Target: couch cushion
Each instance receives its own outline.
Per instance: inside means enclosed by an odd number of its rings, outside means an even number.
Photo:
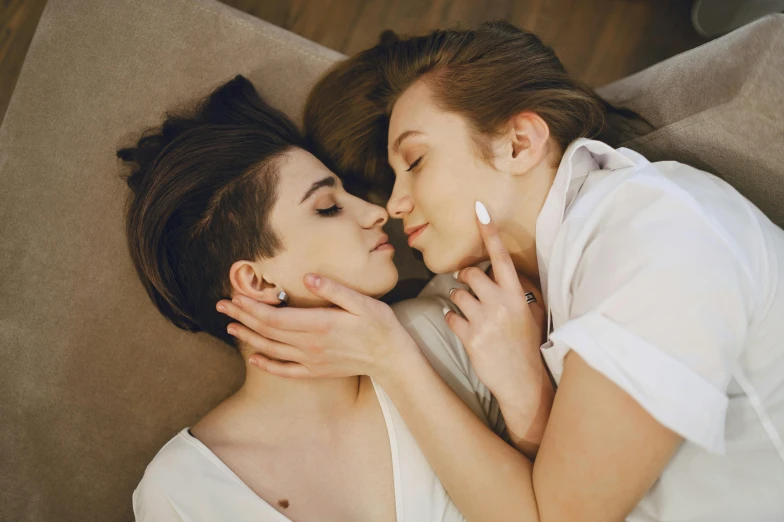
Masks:
[[[124,240],[124,204],[128,189],[119,176],[123,169],[114,152],[148,126],[159,122],[168,108],[198,97],[237,74],[245,74],[270,101],[296,119],[315,78],[341,55],[212,0],[50,0],[41,18],[0,131],[0,344],[0,461],[0,520],[132,521],[130,495],[155,452],[183,426],[190,425],[238,387],[244,376],[243,362],[232,349],[206,335],[188,334],[168,323],[152,305],[135,274]]]
[[[775,14],[764,18],[720,38],[671,58],[633,75],[599,89],[600,94],[614,103],[634,109],[648,119],[656,129],[639,136],[629,135],[623,145],[639,152],[652,161],[677,160],[716,174],[732,184],[780,226],[784,225],[784,14]]]

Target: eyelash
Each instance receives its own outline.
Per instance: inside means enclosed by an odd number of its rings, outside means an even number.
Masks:
[[[333,205],[332,207],[325,209],[317,209],[317,213],[322,216],[331,217],[337,215],[343,208],[336,205]]]
[[[422,156],[419,158],[413,163],[411,165],[407,170],[408,171],[410,171],[419,165],[424,156]]]

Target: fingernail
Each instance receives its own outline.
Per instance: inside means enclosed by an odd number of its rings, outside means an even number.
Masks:
[[[255,359],[249,358],[248,361],[249,364],[252,365],[259,367]]]
[[[227,330],[230,335],[236,336],[236,329],[235,329],[232,327],[228,327]]]
[[[234,297],[232,300],[233,303],[237,306],[241,308],[243,306],[239,297]]]
[[[445,317],[451,310],[451,309],[447,307],[443,307],[442,311]]]
[[[451,297],[453,293],[457,290],[457,288],[454,288],[450,289],[449,293],[450,297]]]
[[[217,307],[217,311],[221,312],[222,313],[226,313],[226,309],[224,305],[220,304],[218,304]]]
[[[321,279],[319,276],[312,274],[308,274],[306,277],[306,283],[315,288],[319,287],[321,283]]]
[[[454,279],[458,279],[458,278],[460,271],[460,270],[453,272],[453,277]]]
[[[486,225],[490,223],[490,217],[488,212],[484,204],[480,201],[476,201],[475,207],[476,213],[481,223]]]

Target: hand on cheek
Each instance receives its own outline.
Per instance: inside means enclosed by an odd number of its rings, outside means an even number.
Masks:
[[[477,374],[502,405],[513,405],[516,412],[529,418],[521,422],[533,422],[540,410],[543,383],[542,379],[546,374],[539,350],[542,337],[541,315],[537,318],[534,307],[535,303],[529,304],[512,260],[501,240],[486,208],[478,201],[476,207],[478,225],[491,260],[496,282],[476,266],[456,272],[457,279],[470,287],[474,294],[462,289],[452,292],[451,299],[460,308],[465,318],[448,309],[444,309],[447,323],[464,345]]]

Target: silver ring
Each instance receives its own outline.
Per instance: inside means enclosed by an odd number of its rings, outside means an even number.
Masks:
[[[281,302],[279,306],[287,306],[288,304],[289,298],[288,294],[284,291],[280,291],[277,295],[278,298]]]
[[[537,300],[533,292],[526,292],[525,295],[528,305],[529,304],[537,302]]]

